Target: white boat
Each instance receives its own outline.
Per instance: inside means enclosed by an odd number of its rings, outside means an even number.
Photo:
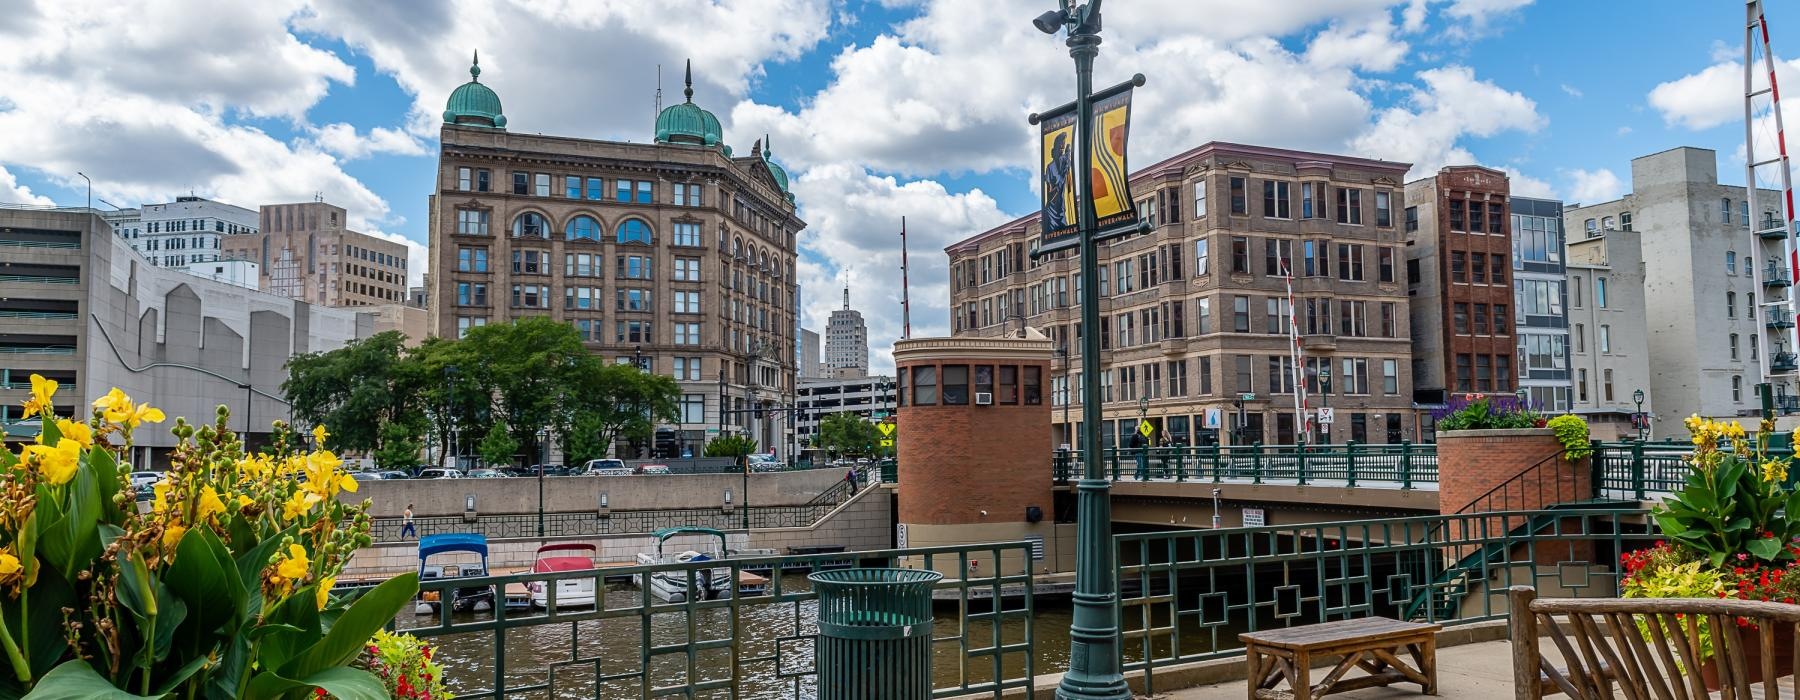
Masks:
[[[641,588],[646,588],[662,602],[685,602],[691,599],[696,600],[723,599],[731,596],[737,586],[730,566],[708,568],[681,568],[634,575],[634,581]],[[646,566],[721,560],[726,558],[726,542],[724,533],[716,529],[699,527],[663,528],[655,532],[656,548],[654,553],[640,552],[636,556],[639,566]],[[665,554],[664,545],[667,539],[681,534],[698,534],[718,537],[720,547],[712,552],[686,551]]]
[[[573,572],[584,572],[592,575],[577,578],[559,579],[552,581],[535,581],[529,584],[531,604],[539,608],[549,608],[550,583],[555,585],[555,603],[559,609],[571,607],[590,607],[596,604],[596,584],[600,574],[593,562],[599,551],[596,545],[585,543],[552,543],[540,547],[535,555],[532,573]]]

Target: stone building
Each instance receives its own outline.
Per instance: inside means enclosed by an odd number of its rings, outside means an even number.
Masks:
[[[1655,415],[1656,396],[1647,389],[1651,382],[1651,355],[1648,334],[1644,259],[1641,240],[1633,231],[1611,228],[1570,239],[1565,246],[1569,287],[1567,316],[1570,327],[1570,361],[1573,377],[1572,409],[1588,421],[1595,438],[1607,439],[1638,434],[1631,417],[1638,410],[1633,393],[1642,389],[1646,396],[1641,411]]]
[[[329,306],[370,306],[405,303],[407,297],[408,251],[405,245],[348,229],[345,209],[323,202],[264,205],[259,211],[260,230],[225,239],[224,257],[252,261],[258,265],[260,289],[277,295]]]
[[[1105,444],[1130,443],[1141,418],[1174,443],[1294,444],[1307,421],[1296,420],[1296,384],[1304,384],[1311,397],[1307,410],[1330,406],[1336,421],[1318,427],[1311,441],[1394,443],[1419,437],[1413,409],[1406,291],[1401,279],[1405,163],[1213,142],[1142,169],[1130,177],[1140,216],[1154,227],[1152,232],[1106,242],[1100,246],[1101,357]],[[957,336],[1016,336],[1023,325],[1042,330],[1058,349],[1051,380],[1056,444],[1079,419],[1080,394],[1080,274],[1075,250],[1029,259],[1026,254],[1039,232],[1035,213],[950,245],[952,329]],[[1296,369],[1287,324],[1296,322],[1304,353]]]
[[[866,377],[868,373],[869,361],[868,335],[865,320],[860,312],[850,307],[849,288],[845,288],[843,308],[833,311],[828,320],[825,341],[825,376],[838,379],[856,379]]]
[[[760,139],[743,156],[734,155],[715,116],[694,103],[691,79],[683,101],[661,111],[650,142],[623,142],[510,132],[498,95],[479,79],[479,65],[448,100],[440,135],[441,151],[430,212],[431,274],[428,295],[434,334],[458,338],[473,327],[535,315],[570,323],[594,352],[676,378],[682,388],[678,424],[660,427],[681,444],[697,445],[718,432],[750,434],[765,450],[784,451],[789,441],[780,411],[757,410],[792,404],[797,362],[797,237],[805,222],[798,220],[786,173]]]

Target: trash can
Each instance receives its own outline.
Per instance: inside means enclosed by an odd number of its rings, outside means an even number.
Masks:
[[[943,576],[935,571],[885,568],[859,568],[817,572],[808,576],[818,594],[819,607],[816,655],[820,700],[928,700],[932,695],[932,588]]]

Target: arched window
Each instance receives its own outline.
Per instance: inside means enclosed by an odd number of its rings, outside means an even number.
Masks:
[[[767,252],[765,250],[760,253],[760,268],[766,272],[770,270],[770,264]]]
[[[629,219],[620,223],[616,236],[616,243],[634,243],[651,244],[651,232],[647,224],[641,220],[635,219]]]
[[[742,259],[744,254],[743,247],[743,243],[741,237],[733,239],[732,252],[734,258],[740,260]]]
[[[542,215],[534,212],[525,212],[516,217],[513,223],[512,237],[547,237],[547,221]]]
[[[565,235],[568,240],[589,240],[598,241],[599,233],[599,224],[594,218],[584,215],[578,215],[569,220],[565,228]]]

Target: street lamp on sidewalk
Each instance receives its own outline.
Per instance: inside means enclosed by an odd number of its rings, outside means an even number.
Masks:
[[[1641,442],[1645,441],[1646,437],[1647,420],[1642,408],[1645,397],[1645,392],[1641,389],[1635,389],[1633,395],[1633,399],[1636,406],[1636,410],[1634,414],[1634,421],[1637,425],[1638,431],[1638,441]]]

